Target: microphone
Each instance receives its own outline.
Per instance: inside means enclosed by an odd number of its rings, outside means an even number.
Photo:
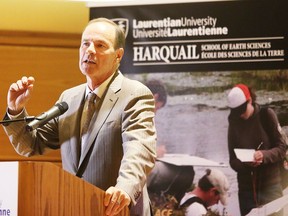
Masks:
[[[52,107],[52,108],[45,112],[35,117],[35,119],[26,125],[26,130],[31,131],[46,124],[50,120],[63,114],[68,110],[68,104],[65,102],[61,102],[56,104]]]

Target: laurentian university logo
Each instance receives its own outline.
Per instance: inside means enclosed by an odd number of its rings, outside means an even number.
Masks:
[[[127,37],[129,29],[129,20],[125,18],[113,18],[115,19],[110,19],[113,21],[123,29],[125,34],[125,37]]]

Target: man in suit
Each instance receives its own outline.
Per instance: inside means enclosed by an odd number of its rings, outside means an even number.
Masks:
[[[16,151],[21,155],[28,156],[43,154],[49,149],[61,148],[61,153],[63,169],[84,179],[105,191],[104,205],[106,206],[106,215],[114,215],[120,212],[125,206],[129,206],[131,215],[150,216],[150,204],[146,184],[147,177],[154,165],[156,156],[156,135],[154,123],[154,111],[155,107],[153,96],[150,90],[138,81],[127,79],[118,69],[124,53],[125,37],[121,28],[113,22],[104,18],[98,18],[89,22],[82,35],[80,50],[79,66],[81,71],[86,77],[86,83],[64,91],[59,98],[59,102],[65,101],[69,107],[67,112],[60,116],[51,120],[45,125],[30,132],[25,129],[26,123],[18,122],[5,126],[4,129]],[[35,79],[31,77],[23,77],[10,86],[7,99],[8,107],[5,119],[23,118],[28,115],[25,107],[32,94]],[[81,118],[86,96],[91,92],[97,95],[94,113],[88,128],[88,137],[85,141],[81,140]]]

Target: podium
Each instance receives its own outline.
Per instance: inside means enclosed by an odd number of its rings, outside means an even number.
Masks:
[[[65,171],[60,167],[51,163],[45,162],[0,162],[0,171],[1,175],[0,180],[0,215],[37,216],[104,216],[105,208],[103,204],[104,195],[104,191]],[[123,211],[119,213],[119,216],[129,216],[129,210],[127,206]]]

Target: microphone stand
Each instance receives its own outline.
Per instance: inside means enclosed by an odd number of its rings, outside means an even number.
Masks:
[[[16,119],[12,119],[11,121],[11,119],[0,121],[0,124],[8,124],[10,123],[22,121],[29,122],[37,118],[34,116],[27,116],[27,117]]]

